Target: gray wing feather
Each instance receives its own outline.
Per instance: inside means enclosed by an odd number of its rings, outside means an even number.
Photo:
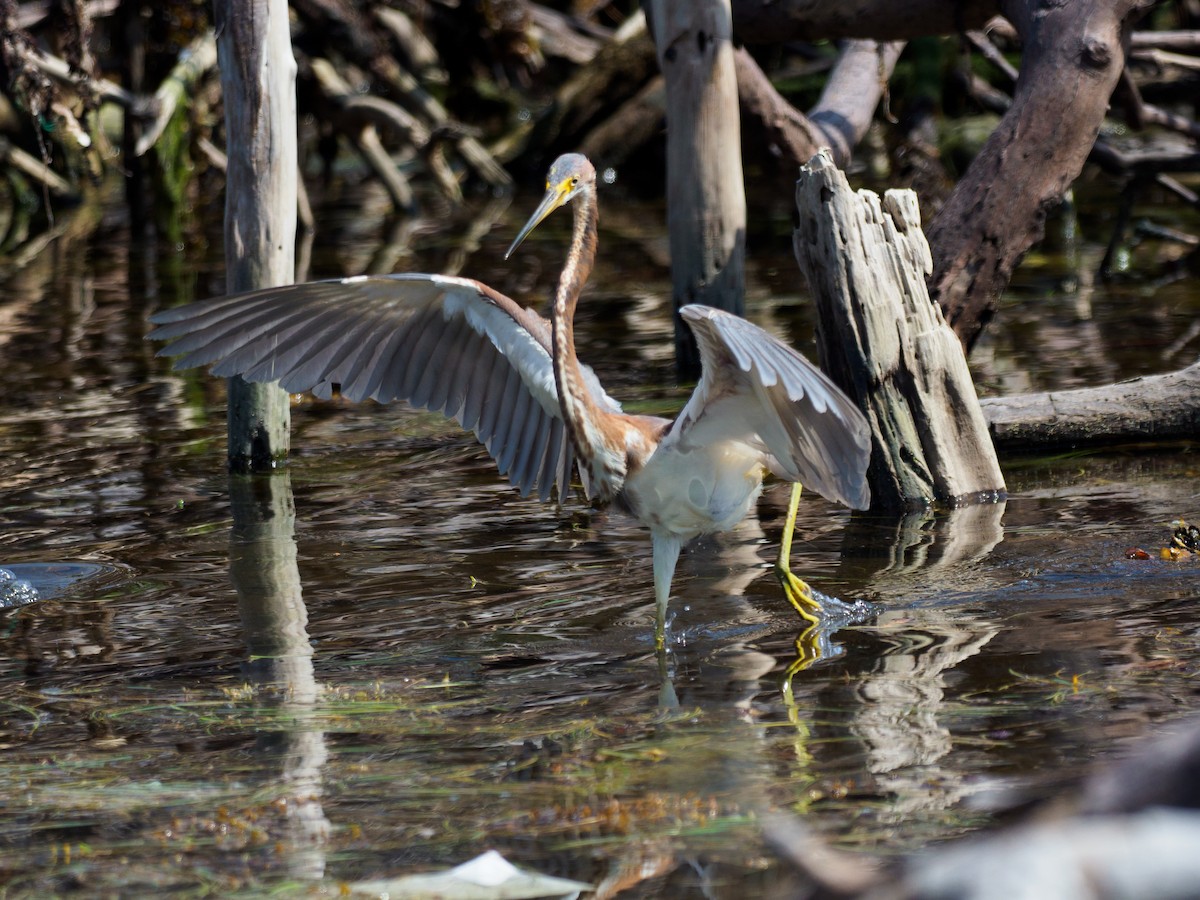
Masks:
[[[702,380],[665,440],[686,440],[687,433],[709,418],[708,426],[714,428],[712,410],[722,407],[731,426],[753,430],[754,434],[729,434],[730,438],[759,440],[783,476],[809,487],[826,497],[860,510],[870,504],[866,475],[871,449],[870,426],[861,412],[839,388],[797,351],[740,317],[696,304],[680,309],[697,338],[703,366]]]
[[[288,392],[309,391],[328,398],[336,385],[347,399],[406,400],[413,406],[441,412],[475,433],[496,461],[500,470],[525,495],[534,492],[547,501],[556,487],[560,498],[567,494],[575,458],[561,415],[553,378],[548,323],[502,295],[470,280],[426,275],[395,275],[306,283],[231,296],[159,312],[151,318],[159,326],[148,337],[168,342],[159,355],[180,355],[176,368],[210,365],[217,376],[239,375],[250,381],[277,381]],[[596,384],[597,403],[619,409]]]

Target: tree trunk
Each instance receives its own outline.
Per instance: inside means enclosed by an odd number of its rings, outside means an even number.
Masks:
[[[795,253],[818,308],[818,340],[823,368],[867,413],[872,426],[873,451],[869,476],[873,509],[898,511],[938,503],[954,505],[1003,495],[1005,486],[961,347],[926,292],[925,281],[931,262],[913,191],[889,191],[882,200],[869,190],[855,193],[824,151],[802,170],[796,193],[800,224],[794,234]]]
[[[256,0],[247,4],[233,0],[215,0],[215,17],[228,146],[225,227],[227,290],[232,293],[293,282],[297,200],[296,66],[291,49],[286,0]],[[288,395],[275,384],[249,384],[236,376],[228,381],[228,464],[233,471],[269,471],[285,458],[288,450],[290,415]]]
[[[695,379],[699,372],[699,357],[693,336],[677,314],[682,305],[698,303],[740,314],[744,311],[745,203],[741,158],[738,98],[729,0],[694,0],[688,3],[650,0],[646,13],[665,81],[667,117],[667,203],[675,320],[677,362],[682,376]]]

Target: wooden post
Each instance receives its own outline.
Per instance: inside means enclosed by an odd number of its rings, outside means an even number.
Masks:
[[[929,248],[922,233],[916,197],[912,191],[888,191],[882,200],[870,191],[853,192],[825,151],[802,168],[796,191],[800,222],[794,234],[794,250],[818,307],[818,341],[823,368],[867,413],[874,433],[870,478],[873,509],[906,510],[935,503],[953,505],[1003,496],[1005,486],[960,343],[929,298],[924,279],[932,266]]]
[[[646,6],[660,66],[665,78],[667,133],[667,201],[674,309],[690,303],[700,303],[740,314],[744,311],[745,201],[741,159],[738,96],[734,62],[730,0],[649,0]],[[675,314],[677,362],[682,375],[694,379],[699,373],[699,356],[690,331]]]
[[[291,50],[287,0],[215,0],[215,29],[225,111],[228,154],[225,225],[227,290],[231,293],[293,282],[297,199],[296,64]],[[289,445],[289,396],[275,384],[249,384],[237,377],[228,380],[228,457],[231,471],[269,471],[285,459]]]

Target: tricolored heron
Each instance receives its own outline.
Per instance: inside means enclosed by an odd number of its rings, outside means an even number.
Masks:
[[[732,529],[744,518],[761,491],[764,469],[795,483],[777,571],[790,601],[808,621],[816,621],[818,607],[806,585],[787,570],[800,483],[851,508],[866,508],[869,497],[865,474],[870,446],[868,422],[850,400],[801,354],[744,319],[705,306],[687,305],[679,311],[697,336],[703,376],[677,419],[625,414],[576,355],[572,316],[595,259],[598,221],[595,168],[583,155],[567,153],[551,165],[544,199],[510,246],[505,258],[554,210],[575,200],[572,238],[548,321],[478,281],[438,275],[410,274],[363,276],[278,287],[201,302],[157,313],[151,338],[170,341],[159,354],[182,356],[176,368],[212,364],[215,376],[239,375],[252,382],[278,381],[285,390],[328,398],[336,385],[347,399],[401,400],[448,416],[475,433],[521,495],[566,496],[575,466],[587,498],[623,505],[652,531],[657,645],[663,647],[668,596],[681,546],[700,535]]]

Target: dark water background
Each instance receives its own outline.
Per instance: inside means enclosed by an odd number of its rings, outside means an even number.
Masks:
[[[649,536],[619,513],[521,500],[468,436],[436,417],[399,408],[302,401],[294,407],[293,458],[264,531],[230,533],[234,484],[224,472],[224,383],[199,372],[174,373],[143,339],[154,308],[222,292],[219,203],[186,216],[178,241],[132,233],[118,202],[59,213],[56,238],[0,260],[0,563],[31,583],[42,599],[0,613],[0,895],[237,894],[343,884],[454,865],[493,847],[518,864],[642,896],[747,896],[770,888],[779,867],[758,834],[765,812],[791,812],[841,849],[891,858],[992,825],[987,798],[1003,785],[1048,795],[1200,707],[1199,562],[1158,560],[1175,518],[1200,518],[1195,446],[1005,460],[1007,503],[898,521],[851,515],[812,495],[802,502],[793,567],[823,593],[882,605],[872,622],[837,632],[825,658],[795,676],[791,703],[779,689],[800,629],[771,574],[788,486],[769,484],[756,523],[684,555],[675,584],[672,660],[665,674],[654,654]],[[1088,385],[1185,366],[1200,354],[1197,278],[1175,269],[1176,248],[1148,240],[1132,248],[1115,285],[1094,278],[1115,204],[1103,195],[1080,205],[1076,238],[1027,260],[972,365],[983,391],[998,393]],[[630,410],[677,410],[688,393],[674,383],[662,209],[625,196],[619,183],[603,193],[599,268],[579,316],[580,354]],[[325,210],[310,272],[325,277],[375,268],[462,272],[539,305],[557,270],[568,222],[547,223],[508,265],[500,257],[536,197],[390,225],[375,194],[363,191]],[[812,322],[790,251],[788,196],[752,199],[749,317],[811,352]],[[239,573],[259,599],[240,598],[230,577]],[[1153,560],[1126,560],[1130,546],[1149,549]],[[679,706],[662,708],[664,676]]]

